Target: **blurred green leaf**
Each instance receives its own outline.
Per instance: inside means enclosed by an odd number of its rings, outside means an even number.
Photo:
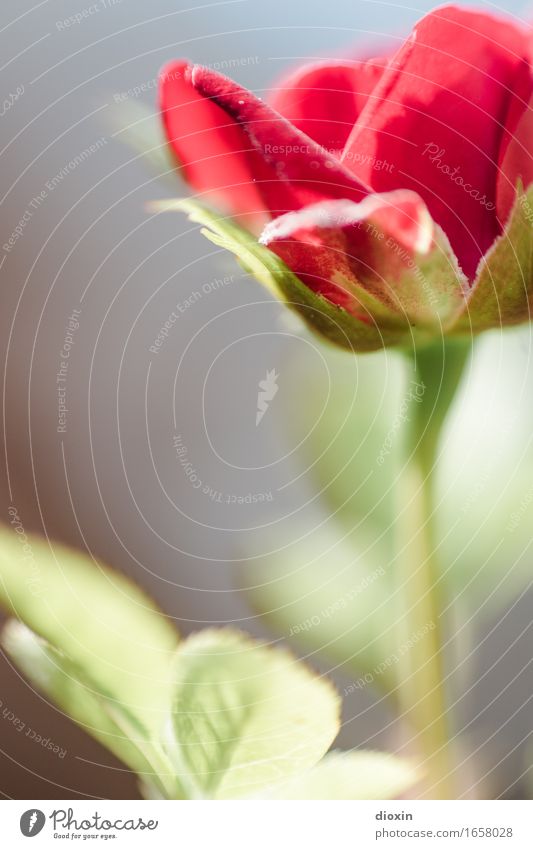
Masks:
[[[286,364],[286,380],[294,385],[299,403],[278,407],[286,427],[291,444],[301,445],[300,459],[304,468],[310,468],[309,478],[325,503],[328,516],[341,519],[349,531],[356,528],[375,550],[377,560],[392,555],[394,548],[390,533],[396,513],[395,481],[402,461],[402,430],[410,405],[416,405],[417,384],[410,383],[404,356],[395,351],[353,358],[339,351],[322,349],[329,373],[329,382],[322,393],[317,387],[316,378],[301,357]],[[293,393],[286,393],[285,398],[293,400]]]
[[[295,388],[279,399],[277,411],[285,427],[289,446],[299,446],[295,460],[320,507],[320,515],[276,533],[276,553],[259,554],[272,548],[271,538],[252,550],[239,579],[257,611],[266,616],[274,631],[347,666],[352,674],[379,669],[373,683],[391,688],[393,671],[378,672],[393,652],[397,638],[390,626],[398,615],[394,571],[395,523],[401,508],[395,486],[403,465],[403,448],[409,421],[418,413],[417,386],[409,376],[407,359],[392,351],[355,358],[334,350],[321,349],[330,370],[328,383],[323,388],[303,357],[285,363],[284,381]],[[530,541],[533,512],[533,442],[529,433],[533,410],[530,327],[479,339],[440,439],[436,484],[436,524],[444,588],[453,605],[487,619],[509,603],[531,579]],[[352,592],[381,567],[386,573],[361,593]],[[466,638],[463,615],[460,637],[464,648]],[[340,600],[335,611],[327,612]]]
[[[179,172],[179,166],[174,153],[167,141],[162,125],[160,114],[141,103],[130,99],[113,105],[112,110],[106,110],[104,117],[105,122],[114,139],[128,147],[140,162],[148,167],[156,179],[163,183],[174,192],[179,184],[177,179]]]
[[[391,690],[395,683],[393,663],[383,663],[393,655],[398,636],[395,626],[393,581],[386,559],[375,559],[370,542],[364,547],[364,532],[360,530],[348,532],[340,521],[331,521],[313,530],[293,521],[285,537],[279,528],[276,534],[276,551],[248,559],[239,577],[239,586],[245,590],[254,608],[258,610],[285,640],[293,639],[302,645],[318,651],[332,663],[344,665],[347,676],[359,670],[376,670],[374,680],[377,687]],[[264,550],[268,551],[270,541],[265,535]]]
[[[175,694],[168,748],[178,776],[192,798],[233,798],[261,791],[265,786],[313,766],[327,751],[339,728],[339,697],[329,682],[314,675],[286,651],[256,642],[240,633],[224,629],[203,631],[180,644],[176,661]]]
[[[33,685],[50,697],[57,706],[140,776],[175,796],[176,790],[171,768],[162,750],[150,740],[148,732],[135,716],[109,694],[103,693],[100,686],[91,680],[86,669],[82,669],[63,652],[53,646],[16,620],[10,620],[4,628],[2,634],[2,645]]]
[[[448,595],[477,610],[482,602],[487,614],[507,604],[523,587],[530,575],[529,559],[524,550],[530,541],[528,503],[533,500],[531,477],[533,469],[533,443],[530,437],[531,412],[527,346],[530,327],[480,339],[467,369],[440,442],[435,503],[440,562]],[[323,402],[313,377],[302,362],[294,362],[292,379],[299,392],[299,402],[281,411],[294,444],[309,433],[302,445],[303,463],[313,463],[310,478],[321,493],[328,515],[338,517],[366,547],[370,538],[372,561],[391,562],[394,552],[394,525],[399,506],[394,484],[403,463],[402,450],[408,421],[417,414],[416,386],[410,382],[401,357],[388,354],[359,358],[355,383],[351,358],[338,353],[325,352],[331,369],[332,399],[321,416]],[[383,581],[379,588],[388,591]]]
[[[306,772],[293,777],[270,788],[263,794],[263,798],[270,799],[305,800],[383,800],[398,797],[420,780],[421,776],[413,763],[390,754],[374,751],[360,751],[348,752],[333,751],[326,755],[318,765]]]
[[[157,738],[171,694],[171,662],[178,640],[178,635],[172,624],[140,589],[124,577],[81,553],[56,543],[48,543],[35,536],[22,536],[12,528],[0,529],[0,602],[17,618],[67,656],[83,673],[84,679],[92,681],[99,692],[107,694],[122,705],[145,728],[150,737]]]
[[[405,357],[392,353],[353,358],[335,350],[322,350],[329,372],[327,385],[321,388],[301,358],[285,364],[285,380],[295,388],[285,396],[291,403],[278,406],[290,445],[300,445],[297,460],[325,513],[316,524],[292,521],[287,529],[277,528],[274,553],[271,539],[260,539],[256,551],[241,570],[239,585],[247,588],[252,604],[284,638],[293,638],[310,649],[319,651],[331,661],[345,665],[347,674],[376,669],[375,685],[390,690],[394,683],[394,667],[382,665],[393,654],[398,636],[394,629],[395,580],[390,568],[394,554],[394,525],[396,510],[395,480],[400,467],[401,430],[405,413],[403,399],[416,394],[416,387],[408,385]]]
[[[144,794],[149,798],[235,798],[280,792],[279,783],[303,773],[302,783],[290,784],[290,794],[309,792],[311,798],[364,791],[349,774],[349,757],[334,756],[321,764],[318,777],[308,771],[321,760],[339,730],[340,698],[331,685],[282,649],[268,646],[232,630],[209,630],[192,636],[176,648],[177,634],[139,589],[121,576],[60,545],[48,546],[44,541],[6,529],[0,532],[0,571],[3,603],[33,629],[19,621],[9,621],[2,634],[2,645],[30,681],[64,712],[138,774]],[[381,790],[384,795],[408,780],[384,761]],[[342,776],[350,779],[352,790],[346,791]]]

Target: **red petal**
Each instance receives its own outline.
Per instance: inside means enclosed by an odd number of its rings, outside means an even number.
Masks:
[[[511,120],[506,129],[510,137],[509,141],[502,145],[500,167],[497,183],[497,211],[502,226],[506,225],[515,200],[517,181],[521,181],[525,190],[533,183],[533,94],[524,109],[523,102],[519,102],[522,107],[520,116]],[[529,79],[529,87],[531,91],[531,80]]]
[[[226,122],[236,126],[247,139],[247,159],[257,187],[272,215],[276,216],[326,198],[348,198],[359,201],[368,193],[368,188],[335,158],[250,92],[224,76],[201,66],[195,66],[192,71],[192,83],[197,91],[226,113]]]
[[[395,280],[401,286],[406,276],[416,270],[414,255],[427,253],[434,248],[434,226],[426,206],[419,196],[408,190],[399,190],[394,192],[369,196],[358,205],[348,201],[328,201],[282,217],[266,225],[260,241],[280,256],[291,269],[310,288],[363,320],[369,320],[368,303],[373,300],[383,308],[397,312],[402,294],[399,289],[395,291]],[[419,303],[413,303],[412,310],[422,310],[421,298]],[[421,286],[427,285],[422,275]]]
[[[354,125],[370,94],[382,75],[387,59],[379,58],[364,62],[356,61],[319,62],[302,66],[277,83],[269,100],[273,108],[293,123],[296,127],[332,153],[340,154]]]
[[[187,181],[198,191],[213,194],[218,202],[229,211],[237,214],[261,212],[265,207],[261,194],[253,182],[253,173],[246,152],[249,147],[249,141],[243,132],[216,104],[197,93],[191,83],[190,69],[186,61],[172,62],[162,70],[160,76],[159,92],[163,121],[168,139],[183,169]]]
[[[497,163],[505,118],[516,76],[528,51],[527,34],[509,21],[451,6],[435,10],[420,21],[409,38],[393,59],[373,92],[346,145],[342,160],[364,181],[371,182],[373,190],[384,191],[401,187],[411,188],[423,197],[434,219],[446,232],[465,272],[472,278],[480,258],[501,230],[495,213]],[[392,170],[376,170],[373,165],[377,159],[391,162]]]

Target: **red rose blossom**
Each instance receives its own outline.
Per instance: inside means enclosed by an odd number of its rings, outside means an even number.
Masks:
[[[201,218],[216,234],[211,237],[235,251],[248,269],[261,276],[251,260],[273,277],[276,287],[322,332],[339,342],[339,334],[327,328],[333,321],[358,351],[405,342],[407,336],[470,332],[528,320],[533,274],[531,261],[533,224],[533,36],[530,28],[481,12],[446,5],[424,16],[394,55],[362,61],[324,61],[299,68],[278,84],[268,104],[217,72],[182,61],[169,64],[160,75],[160,99],[166,134],[186,178],[201,197],[237,219],[240,226],[223,218]]]

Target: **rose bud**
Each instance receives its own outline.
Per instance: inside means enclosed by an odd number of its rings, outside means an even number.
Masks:
[[[302,314],[311,326],[335,342],[359,351],[428,340],[437,335],[467,334],[529,320],[529,298],[533,283],[533,93],[532,30],[483,12],[446,5],[423,17],[394,55],[362,61],[324,61],[299,68],[278,84],[268,104],[227,78],[204,67],[176,61],[164,68],[160,78],[160,101],[167,138],[184,177],[196,191],[198,199],[166,203],[185,210],[207,227],[206,236],[234,252],[246,268]],[[215,205],[222,214],[215,214],[197,200]]]

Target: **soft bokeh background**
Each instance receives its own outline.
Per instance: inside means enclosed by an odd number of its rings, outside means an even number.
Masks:
[[[11,251],[0,250],[0,343],[2,347],[5,457],[2,451],[2,518],[14,504],[25,527],[90,551],[144,585],[184,633],[209,624],[233,623],[270,639],[285,639],[305,608],[282,610],[292,599],[275,576],[294,555],[289,544],[326,520],[335,507],[326,477],[307,467],[320,437],[328,444],[337,424],[321,417],[340,389],[365,413],[363,434],[352,437],[362,459],[375,423],[368,410],[379,411],[381,434],[391,427],[404,391],[395,354],[354,361],[329,353],[180,215],[156,216],[146,211],[148,200],[170,196],[169,182],[160,182],[125,140],[124,127],[155,111],[155,74],[166,60],[183,55],[225,71],[261,95],[284,68],[307,58],[328,57],[369,43],[378,51],[391,47],[430,4],[341,0],[318,3],[248,0],[193,4],[179,0],[24,1],[3,0],[0,32],[3,98],[19,93],[1,117],[2,246],[25,216],[23,233]],[[533,401],[529,330],[483,339],[468,372],[458,409],[446,435],[447,459],[442,471],[443,515],[461,518],[456,538],[480,538],[475,570],[471,552],[449,549],[455,575],[468,568],[470,592],[459,581],[451,586],[464,613],[449,644],[460,744],[478,754],[466,767],[505,796],[527,795],[528,744],[532,710],[530,551],[532,457],[529,450]],[[25,738],[0,717],[1,793],[15,798],[133,797],[137,789],[118,763],[47,705],[4,660],[0,668],[0,698],[26,723],[68,750],[63,760]],[[341,745],[391,746],[401,733],[376,690],[371,687],[347,695]],[[342,689],[355,675],[340,663],[347,651],[323,651],[326,636],[319,629],[310,640],[293,644],[314,666],[334,676]],[[57,374],[68,320],[74,309],[81,310],[68,364],[66,433],[58,433]],[[255,423],[258,383],[275,367],[280,391],[258,427]],[[149,350],[177,303],[183,311],[156,355]],[[174,448],[179,434],[196,478],[188,478]],[[508,2],[505,7],[480,4],[528,17],[522,2]],[[258,555],[277,551],[271,574]],[[63,20],[86,9],[86,18],[67,27]],[[363,472],[356,456],[350,472],[359,483]],[[341,557],[327,561],[335,581]],[[520,511],[519,529],[508,529],[515,511]],[[316,500],[318,482],[327,487],[321,503]],[[187,190],[176,178],[175,195]],[[303,554],[294,569],[306,566]]]

